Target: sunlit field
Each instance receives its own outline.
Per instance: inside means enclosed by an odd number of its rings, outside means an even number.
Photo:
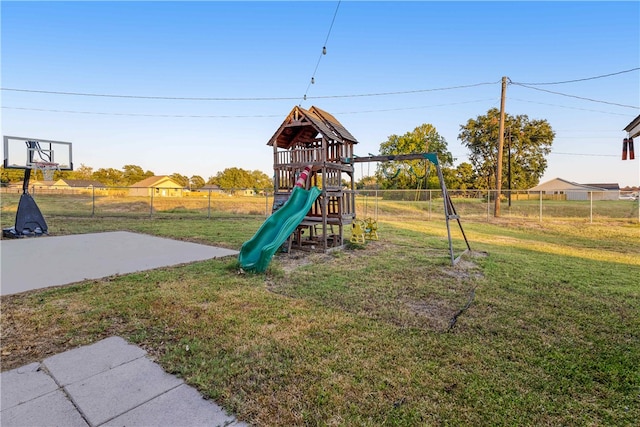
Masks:
[[[210,192],[190,192],[181,197],[149,197],[131,196],[123,189],[73,191],[48,189],[36,191],[33,196],[41,210],[46,216],[113,217],[208,218],[232,215],[269,216],[274,198],[269,194],[250,196],[230,195]],[[574,222],[619,222],[640,223],[637,200],[596,200],[592,201],[558,200],[534,195],[515,195],[510,205],[504,195],[501,204],[501,220],[541,222],[563,221]],[[429,220],[443,217],[443,201],[440,191],[431,190],[422,192],[390,190],[386,191],[364,191],[355,195],[356,213],[362,217],[382,217],[386,215]],[[495,199],[491,193],[488,199],[486,192],[452,191],[450,194],[457,213],[470,220],[491,222],[494,218]],[[5,189],[1,195],[3,217],[16,211],[21,191]]]

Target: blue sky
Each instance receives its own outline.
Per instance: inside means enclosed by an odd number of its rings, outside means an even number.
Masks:
[[[159,174],[199,175],[206,179],[229,166],[272,173],[272,150],[266,143],[295,105],[319,107],[333,114],[359,141],[355,154],[377,153],[380,145],[392,134],[401,135],[424,123],[433,124],[459,162],[466,161],[467,151],[457,138],[461,125],[500,105],[500,79],[505,75],[514,83],[549,83],[588,79],[577,82],[532,87],[560,93],[556,94],[512,84],[507,87],[506,113],[547,120],[557,134],[543,181],[557,177],[583,183],[616,182],[622,186],[640,184],[640,140],[636,144],[636,161],[620,160],[624,127],[640,113],[640,2],[392,2],[338,1],[304,2],[17,2],[1,1],[2,134],[73,142],[74,165],[118,169],[132,163]],[[61,95],[35,91],[131,96],[127,97]],[[209,100],[151,99],[143,97],[180,98],[205,98]],[[327,55],[320,55],[326,40]],[[365,165],[356,175],[368,173]],[[604,78],[588,78],[623,72]]]

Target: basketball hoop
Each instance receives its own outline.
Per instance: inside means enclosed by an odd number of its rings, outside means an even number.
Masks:
[[[48,162],[33,162],[32,165],[35,170],[40,170],[42,173],[44,181],[53,181],[54,174],[56,170],[60,170],[58,163]]]

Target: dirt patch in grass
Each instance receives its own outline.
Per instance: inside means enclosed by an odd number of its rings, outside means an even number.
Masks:
[[[448,268],[442,268],[442,274],[459,279],[480,279],[484,277],[484,275],[481,269],[477,264],[475,260],[479,258],[483,258],[488,255],[486,252],[470,251],[461,258],[455,266]]]
[[[397,243],[386,241],[375,241],[362,245],[348,245],[342,250],[326,254],[294,250],[287,254],[280,254],[276,257],[271,273],[266,275],[265,284],[269,291],[289,297],[314,301],[323,305],[382,321],[401,327],[417,328],[441,332],[449,330],[453,320],[468,303],[470,295],[484,277],[482,270],[476,262],[477,258],[484,257],[486,253],[474,252],[466,253],[455,266],[443,260],[443,253],[434,250],[430,261],[424,261],[426,249],[416,251]],[[405,260],[389,261],[388,253],[407,252]]]

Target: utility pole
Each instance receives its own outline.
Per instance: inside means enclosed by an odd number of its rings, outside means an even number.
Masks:
[[[498,137],[498,147],[496,171],[496,191],[495,200],[494,217],[500,217],[500,201],[502,182],[502,163],[504,143],[504,131],[505,109],[505,104],[507,81],[507,77],[503,75],[502,80],[501,100],[500,107],[499,134]]]
[[[511,130],[507,129],[506,133],[507,149],[508,158],[507,165],[507,169],[508,199],[508,205],[510,209],[512,205],[512,189],[511,182],[512,184],[511,171],[511,145],[512,139]]]

